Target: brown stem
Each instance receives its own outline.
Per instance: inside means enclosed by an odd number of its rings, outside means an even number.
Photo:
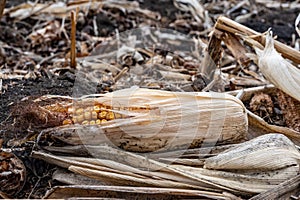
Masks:
[[[229,32],[233,34],[242,34],[250,36],[258,36],[253,38],[254,39],[260,43],[264,45],[265,45],[265,36],[264,36],[260,33],[253,30],[230,19],[223,16],[219,17],[215,26],[215,28],[220,30],[222,31]],[[280,42],[276,41],[275,42],[274,44],[277,51],[282,54],[282,56],[293,61],[298,64],[300,64],[300,52]]]
[[[211,37],[208,45],[206,54],[204,60],[201,65],[201,74],[203,74],[209,83],[210,82],[213,80],[213,76],[215,71],[219,64],[219,62],[221,58],[222,49],[221,46],[221,41],[220,36],[216,36],[221,32],[217,30],[215,30]]]
[[[6,1],[7,0],[0,0],[0,20],[1,18],[5,7]]]
[[[74,11],[72,11],[71,14],[71,50],[70,57],[71,55],[70,64],[71,68],[76,68],[76,15]]]
[[[223,40],[228,49],[232,52],[233,56],[237,59],[238,63],[242,66],[247,66],[250,62],[250,60],[246,55],[247,52],[245,48],[240,42],[238,38],[233,34],[228,32],[224,34]]]

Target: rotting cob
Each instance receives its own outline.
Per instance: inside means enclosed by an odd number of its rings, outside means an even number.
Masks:
[[[84,127],[92,125],[99,125],[97,130],[91,132],[85,129],[80,136],[75,136],[77,131],[69,133],[67,139],[60,134],[56,134],[61,128],[56,128],[52,134],[69,143],[74,145],[81,144],[94,144],[101,143],[104,135],[111,142],[117,146],[131,151],[144,152],[150,152],[162,149],[173,149],[193,147],[199,147],[204,143],[210,145],[241,142],[245,139],[248,125],[246,110],[242,102],[233,96],[219,93],[198,93],[188,92],[182,93],[136,88],[130,88],[109,93],[102,95],[97,95],[100,97],[90,96],[77,99],[68,97],[59,97],[60,101],[54,101],[54,103],[40,106],[39,116],[46,116],[50,119],[58,120],[54,124],[57,126],[66,125],[63,130],[70,129],[71,131],[75,125],[78,131],[78,125]],[[53,97],[47,96],[34,101],[38,104],[43,100],[48,99],[53,99]],[[41,114],[41,111],[48,114]],[[44,122],[48,120],[43,119]]]

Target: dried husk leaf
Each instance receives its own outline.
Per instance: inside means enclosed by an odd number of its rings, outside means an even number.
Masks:
[[[221,188],[226,188],[227,191],[230,191],[236,194],[242,194],[244,195],[254,193],[259,193],[271,189],[277,185],[295,176],[299,173],[299,166],[290,166],[285,168],[274,170],[267,171],[257,170],[248,171],[242,170],[238,170],[226,171],[206,169],[193,167],[183,166],[179,165],[174,167],[178,168],[176,169],[181,169],[190,173],[193,173],[195,177],[202,179],[204,181],[208,181],[217,185]]]
[[[78,174],[98,180],[106,184],[146,186],[174,187],[177,188],[187,188],[202,189],[210,191],[221,191],[214,188],[216,187],[208,187],[207,184],[194,180],[176,173],[165,171],[161,172],[150,171],[156,169],[161,169],[166,166],[165,164],[151,160],[145,161],[145,158],[137,155],[124,152],[124,155],[121,155],[119,150],[114,152],[116,158],[112,157],[112,159],[116,159],[119,163],[111,160],[106,160],[90,158],[85,158],[58,156],[34,151],[32,155],[35,158],[42,159],[48,162],[68,169]],[[123,164],[121,157],[125,157],[125,160],[128,160],[131,166]],[[145,166],[149,166],[149,169],[146,168],[142,170],[138,169]],[[107,148],[108,151],[111,148]]]
[[[241,191],[258,193],[266,191],[287,180],[294,177],[299,173],[300,153],[292,142],[286,137],[280,134],[267,134],[241,144],[235,146],[213,157],[207,158],[203,167],[210,170],[201,169],[201,174],[209,176],[211,181],[217,184],[223,185],[227,187]]]
[[[168,187],[179,188],[191,188],[212,191],[226,190],[235,194],[244,195],[254,194],[266,191],[275,187],[279,184],[295,176],[299,173],[299,167],[300,153],[289,139],[280,134],[268,134],[244,143],[236,145],[217,155],[206,159],[204,167],[195,167],[172,164],[166,164],[146,157],[138,154],[124,151],[107,146],[103,146],[100,157],[104,157],[111,160],[106,163],[104,159],[86,158],[81,158],[61,156],[56,156],[41,152],[33,151],[33,157],[42,159],[54,164],[67,168],[73,172],[99,180],[105,183],[121,185],[146,186]],[[96,150],[100,150],[98,146]]]
[[[100,186],[78,185],[73,186],[57,186],[53,188],[46,194],[45,199],[71,198],[75,196],[79,198],[88,198],[95,197],[98,199],[104,197],[104,199],[110,198],[114,199],[118,198],[123,199],[130,199],[138,197],[140,199],[148,199],[159,200],[168,198],[169,199],[174,199],[201,198],[218,199],[223,200],[236,199],[240,198],[234,198],[234,195],[225,192],[221,193],[211,192],[199,190],[191,189],[165,188],[153,187],[143,187],[121,186]]]
[[[286,93],[298,100],[300,100],[300,92],[299,94],[300,86],[300,69],[297,68],[285,59],[278,53],[274,47],[274,40],[272,37],[272,32],[269,30],[266,37],[266,44],[264,50],[262,51],[257,48],[255,49],[258,56],[259,56],[258,63],[260,70],[267,79],[277,87]]]
[[[210,169],[229,170],[233,169],[246,170],[272,170],[281,169],[290,166],[299,166],[300,160],[300,153],[294,145],[286,136],[279,134],[268,134],[256,138],[238,145],[225,151],[221,153],[216,156],[206,159],[204,167]]]
[[[52,179],[68,185],[92,185],[109,185],[106,183],[104,183],[91,178],[86,177],[79,174],[75,174],[71,172],[64,169],[60,169],[55,170],[52,175]]]
[[[104,104],[110,107],[109,111],[120,114],[127,117],[112,120],[98,126],[68,126],[43,131],[69,144],[76,145],[80,144],[91,145],[109,143],[126,150],[138,152],[150,152],[158,150],[183,149],[190,147],[197,147],[203,144],[212,146],[216,144],[237,143],[244,140],[247,132],[247,117],[246,110],[242,102],[236,98],[230,95],[218,93],[203,93],[188,92],[182,93],[136,88],[130,88],[106,94],[98,98],[85,98],[74,103],[74,108],[97,104]]]
[[[180,182],[173,181],[161,179],[161,180],[157,179],[147,178],[140,178],[132,176],[102,171],[90,169],[75,166],[71,166],[70,165],[69,170],[79,174],[93,178],[97,180],[110,182],[119,183],[124,185],[141,186],[154,186],[161,187],[180,188],[184,188],[188,189],[189,188],[200,189],[204,189],[204,187],[200,187],[196,185],[192,185]]]

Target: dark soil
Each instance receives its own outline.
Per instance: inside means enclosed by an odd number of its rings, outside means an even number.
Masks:
[[[264,32],[270,28],[275,32],[278,37],[278,40],[282,42],[287,44],[291,44],[292,40],[292,35],[296,33],[293,22],[296,18],[299,13],[299,10],[295,9],[287,9],[273,10],[262,9],[259,13],[248,21],[244,23],[243,24],[259,32]]]
[[[12,122],[12,118],[8,117],[10,116],[12,110],[17,109],[22,109],[17,106],[21,100],[27,97],[39,97],[43,95],[49,94],[54,95],[72,95],[72,89],[74,80],[65,79],[66,77],[61,76],[59,77],[55,77],[51,78],[43,77],[33,80],[29,79],[25,80],[17,80],[19,79],[11,80],[3,80],[3,86],[8,89],[2,90],[1,101],[1,110],[0,121],[5,124],[2,125],[7,125]],[[5,135],[5,140],[9,140],[16,136],[16,133],[6,132]]]
[[[68,70],[58,74],[53,74],[41,73],[37,79],[3,79],[2,86],[2,94],[0,94],[0,120],[1,124],[0,128],[0,138],[4,138],[4,148],[9,140],[13,139],[26,137],[28,133],[17,129],[18,124],[14,124],[13,113],[14,109],[22,109],[19,104],[24,98],[31,97],[38,97],[46,94],[59,95],[72,95],[72,89],[75,78],[74,72]],[[279,39],[285,43],[290,44],[292,40],[291,35],[296,33],[292,24],[299,12],[294,9],[284,10],[283,9],[273,10],[263,8],[254,16],[243,24],[257,31],[262,32],[266,31],[269,27],[273,27],[274,32],[278,35]],[[51,181],[51,170],[53,166],[37,160],[30,158],[29,153],[33,144],[29,142],[22,146],[28,150],[24,152],[14,152],[25,162],[28,172],[28,180],[22,191],[14,197],[21,198],[27,198],[33,190],[32,198],[41,198],[50,186],[50,184],[58,184]],[[27,25],[17,24],[10,24],[11,21],[4,16],[1,21],[1,26],[0,39],[7,43],[14,44],[22,50],[30,49],[30,42],[26,41],[26,29],[34,22],[30,20],[26,20]],[[158,12],[162,15],[162,20],[155,25],[165,27],[174,21],[177,10],[173,5],[172,0],[151,0],[140,2],[142,8]],[[113,34],[118,25],[123,26],[121,22],[117,22],[104,14],[97,14],[98,23],[101,30],[101,36],[108,36]],[[11,62],[11,67],[14,67],[15,61],[23,57],[13,50],[10,50],[5,62]],[[86,24],[78,24],[78,31],[84,31],[89,32],[89,27],[92,22],[87,20]],[[27,1],[25,0],[19,0],[15,1],[7,1],[7,7],[14,6]],[[131,26],[120,28],[120,32],[134,27]],[[26,69],[31,68],[24,65],[20,68]],[[41,51],[36,51],[36,53],[44,54],[48,54]],[[46,72],[47,63],[42,67]],[[66,49],[57,51],[66,52]],[[186,30],[178,30],[186,33]],[[59,45],[59,42],[52,44]],[[53,48],[59,48],[56,46]]]

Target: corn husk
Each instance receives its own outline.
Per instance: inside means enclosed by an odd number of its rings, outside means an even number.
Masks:
[[[125,151],[108,146],[98,146],[97,150],[102,153],[98,153],[99,158],[87,158],[67,156],[57,156],[42,152],[33,151],[33,157],[38,158],[59,166],[66,168],[75,173],[98,180],[106,184],[129,186],[148,186],[191,189],[195,189],[214,192],[226,191],[239,195],[246,195],[264,192],[273,188],[287,180],[299,175],[300,153],[288,138],[280,134],[267,134],[246,142],[234,146],[214,156],[205,159],[204,166],[196,167],[171,163],[167,164],[160,161],[149,158],[142,154],[133,153]]]
[[[44,197],[44,199],[61,199],[72,198],[77,197],[81,199],[119,199],[137,199],[144,200],[149,199],[153,200],[170,199],[207,199],[230,200],[242,200],[229,193],[225,192],[221,193],[204,191],[192,189],[163,188],[155,187],[143,187],[121,186],[106,186],[74,185],[69,186],[56,186],[51,189]]]
[[[224,184],[229,187],[241,191],[255,192],[259,193],[273,188],[277,185],[298,175],[299,173],[300,153],[293,143],[285,136],[280,134],[267,134],[238,145],[227,150],[215,156],[205,160],[204,168],[214,170],[213,173],[220,174],[212,181],[215,183]],[[241,184],[234,184],[237,180]]]
[[[206,159],[204,167],[209,169],[228,170],[234,169],[237,170],[262,170],[260,171],[281,169],[286,167],[295,165],[299,165],[300,159],[300,153],[291,141],[286,137],[280,134],[268,134],[256,138],[250,141],[245,142],[227,150],[221,153],[216,156]],[[269,156],[271,152],[271,156]]]
[[[59,139],[64,141],[69,144],[76,145],[80,144],[91,145],[109,143],[126,150],[141,152],[150,152],[159,150],[182,149],[204,145],[214,146],[215,144],[236,143],[245,139],[248,125],[246,109],[241,101],[231,95],[216,93],[184,93],[135,88],[130,88],[106,94],[98,98],[85,98],[74,103],[73,110],[86,105],[101,104],[110,107],[109,112],[117,113],[125,117],[112,120],[96,126],[91,126],[75,125],[57,128],[44,131]]]
[[[266,38],[266,44],[264,50],[262,51],[257,48],[255,48],[257,55],[259,56],[258,63],[260,70],[267,79],[269,81],[284,92],[298,100],[300,100],[300,92],[299,94],[300,86],[300,69],[297,68],[279,54],[274,47],[274,40],[272,37],[272,31],[268,30]]]

